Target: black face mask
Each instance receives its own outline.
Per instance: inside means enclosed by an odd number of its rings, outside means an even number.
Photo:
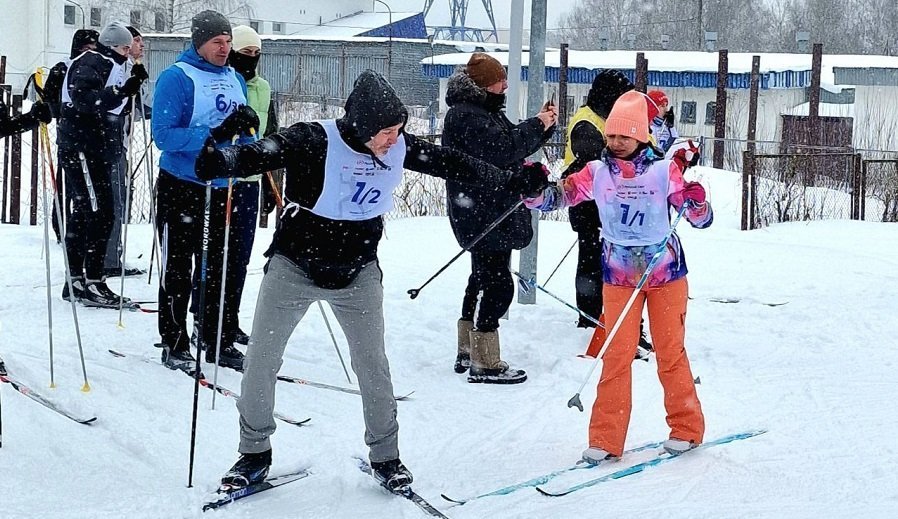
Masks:
[[[243,76],[246,82],[256,76],[256,69],[261,55],[251,56],[239,53],[232,50],[230,53],[228,62],[235,70]]]
[[[490,92],[486,92],[486,98],[484,103],[484,107],[491,112],[498,112],[502,110],[505,106],[506,100],[506,96],[504,93],[498,94]]]

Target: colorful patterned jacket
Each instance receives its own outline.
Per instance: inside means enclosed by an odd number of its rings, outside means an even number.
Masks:
[[[613,158],[606,149],[600,160],[591,161],[582,169],[546,189],[540,196],[524,202],[529,208],[550,211],[589,201],[597,204],[602,225],[603,265],[603,282],[611,285],[635,287],[670,228],[672,206],[677,212],[681,208],[669,202],[681,197],[671,196],[684,189],[685,182],[680,167],[676,162],[663,159],[658,151],[651,147],[645,147],[630,160]],[[687,272],[685,256],[675,231],[666,244],[665,249],[646,282],[647,288],[665,284],[685,276]],[[687,207],[683,217],[697,228],[707,228],[713,221],[713,210],[707,201],[699,205]]]

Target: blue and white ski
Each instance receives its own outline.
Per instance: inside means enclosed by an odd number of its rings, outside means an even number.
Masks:
[[[536,488],[541,494],[552,497],[558,497],[608,481],[618,479],[642,472],[646,469],[672,460],[680,457],[687,453],[757,436],[766,432],[766,430],[755,430],[725,436],[703,443],[694,449],[682,454],[676,455],[665,452],[660,453],[657,457],[616,471],[557,491],[552,491],[537,487]]]
[[[213,496],[213,500],[206,502],[203,507],[204,512],[208,510],[216,509],[239,500],[285,484],[305,478],[311,474],[307,469],[302,469],[297,471],[277,476],[267,478],[261,482],[243,487],[236,488],[232,488],[226,485],[222,486]]]
[[[595,468],[603,464],[591,464],[580,461],[569,467],[565,468],[542,475],[520,483],[510,485],[490,492],[462,499],[449,498],[446,494],[441,494],[442,498],[453,503],[462,504],[478,499],[491,496],[506,495],[525,488],[535,487],[544,484],[558,476],[575,470]],[[654,442],[643,445],[625,451],[625,455],[660,447],[663,442]]]
[[[410,486],[395,491],[378,482],[379,485],[391,493],[405,498],[412,502],[425,512],[434,517],[445,519],[450,519],[422,497],[412,490]],[[372,469],[369,463],[364,459],[356,457],[356,460],[361,471],[370,475],[372,474]]]

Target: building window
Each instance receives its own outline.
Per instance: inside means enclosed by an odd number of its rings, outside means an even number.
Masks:
[[[254,20],[249,22],[249,24],[252,29],[258,33],[261,33],[260,29],[261,23],[258,21],[254,21]]]
[[[165,18],[164,14],[160,13],[155,13],[154,28],[155,32],[165,32],[166,30]]]
[[[102,8],[92,7],[90,10],[90,26],[93,27],[98,28],[102,26]]]
[[[284,30],[283,27],[283,23],[279,22],[272,22],[272,32],[275,34],[282,34]]]
[[[64,5],[64,21],[65,25],[69,25],[74,26],[76,22],[76,13],[74,5]]]
[[[681,103],[680,118],[679,123],[690,124],[696,124],[696,102],[692,101],[684,101]]]
[[[130,10],[130,25],[135,28],[140,28],[141,24],[141,10]]]
[[[714,125],[716,120],[716,102],[709,102],[706,105],[705,118],[704,125]]]

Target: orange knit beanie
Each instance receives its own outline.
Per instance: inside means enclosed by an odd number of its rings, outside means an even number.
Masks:
[[[605,136],[619,135],[633,138],[642,143],[648,143],[649,137],[647,97],[638,91],[632,90],[621,95],[615,103],[606,121],[605,128]]]

